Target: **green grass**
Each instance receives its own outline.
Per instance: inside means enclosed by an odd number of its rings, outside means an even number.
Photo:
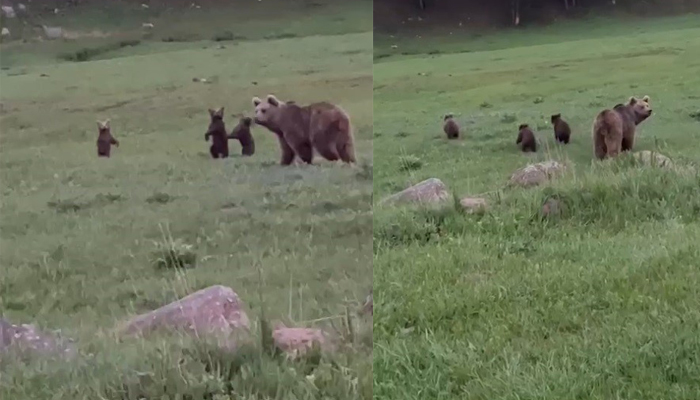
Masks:
[[[91,45],[91,38],[68,43],[13,43],[8,68],[1,72],[0,180],[2,184],[0,256],[0,309],[5,317],[17,323],[35,323],[48,330],[58,329],[76,340],[82,357],[72,362],[16,364],[5,356],[0,363],[0,399],[135,399],[139,398],[296,399],[367,399],[372,395],[371,327],[367,320],[353,315],[354,335],[341,323],[347,310],[354,315],[371,287],[372,195],[372,32],[349,29],[343,35],[323,11],[314,20],[319,34],[310,36],[310,27],[295,20],[285,26],[294,37],[223,42],[225,49],[212,41],[169,44],[151,41],[118,50],[103,59],[71,62],[53,57],[72,45],[77,49]],[[232,287],[243,300],[257,336],[263,307],[265,320],[281,320],[290,325],[319,327],[341,334],[343,347],[313,363],[293,363],[260,353],[260,343],[255,340],[234,357],[179,337],[117,343],[112,329],[132,315],[148,311],[214,283]],[[231,141],[232,158],[212,161],[203,137],[209,121],[207,108],[225,106],[229,131],[237,120],[232,114],[252,113],[251,97],[270,93],[299,102],[327,100],[339,103],[353,118],[359,163],[353,167],[321,161],[316,166],[280,167],[276,137],[260,127],[253,128],[257,152],[253,158],[241,158],[239,143]],[[112,132],[121,143],[108,160],[95,157],[96,121],[111,117]],[[354,3],[354,29],[371,19],[369,3]],[[257,34],[268,29],[272,19],[249,20],[244,28]],[[182,256],[184,269],[162,263],[170,249]],[[165,229],[178,244],[176,249],[159,248]],[[209,78],[214,84],[193,82],[192,77]]]
[[[544,40],[553,33],[534,32],[509,48],[496,37],[493,50],[477,41],[478,52],[384,58],[374,66],[374,147],[377,161],[373,183],[377,200],[429,177],[441,178],[457,197],[488,193],[490,212],[469,216],[456,208],[430,209],[377,207],[374,222],[374,294],[377,305],[374,320],[374,395],[376,399],[697,399],[700,392],[700,301],[698,296],[700,244],[700,176],[635,166],[627,157],[604,163],[592,162],[591,124],[597,112],[633,96],[651,95],[656,115],[640,126],[635,150],[658,150],[680,163],[700,161],[700,126],[697,120],[700,80],[700,27],[683,17],[673,20],[629,23],[633,35],[606,34],[606,25],[592,24],[574,40],[563,30],[558,40]],[[528,190],[503,188],[511,172],[528,163],[552,158],[570,163],[570,172],[553,184]],[[524,155],[515,148],[517,125],[524,122],[535,128],[542,148],[536,155]],[[548,116],[560,112],[573,128],[572,143],[565,147],[555,144]],[[448,142],[441,130],[441,116],[452,111],[464,130],[462,139]],[[566,206],[559,217],[542,217],[539,210],[549,198],[557,198]],[[440,36],[426,39],[438,44]]]

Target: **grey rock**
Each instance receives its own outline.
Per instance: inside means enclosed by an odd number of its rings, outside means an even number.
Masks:
[[[445,184],[440,179],[434,178],[430,178],[395,194],[390,196],[381,201],[382,204],[406,203],[441,203],[449,199],[450,195]]]
[[[525,187],[529,187],[538,185],[548,181],[562,174],[566,169],[565,165],[556,161],[546,161],[541,163],[531,164],[526,166],[514,172],[510,178],[510,184]]]

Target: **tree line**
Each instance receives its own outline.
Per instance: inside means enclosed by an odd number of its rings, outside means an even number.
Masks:
[[[696,12],[700,11],[700,0],[405,0],[414,4],[420,9],[436,8],[447,3],[458,3],[466,9],[471,5],[483,9],[491,9],[496,15],[505,13],[509,13],[512,24],[519,25],[524,14],[536,17],[536,11],[540,9],[559,9],[564,13],[568,13],[586,9],[591,10],[598,9],[611,8],[638,14],[661,13],[666,14],[675,13]]]

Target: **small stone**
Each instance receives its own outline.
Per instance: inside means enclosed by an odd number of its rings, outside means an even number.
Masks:
[[[9,6],[2,6],[1,9],[2,9],[2,13],[8,18],[16,18],[16,13],[13,7],[8,5]]]
[[[3,27],[0,34],[2,38],[9,38],[10,36],[10,32],[8,28],[7,27]]]
[[[440,179],[434,178],[430,178],[400,192],[388,197],[381,201],[381,203],[441,203],[449,199],[450,195],[445,184]]]
[[[293,358],[303,355],[314,347],[315,344],[320,346],[321,350],[330,351],[330,344],[327,335],[324,331],[318,329],[304,328],[298,328],[278,327],[273,332],[272,336],[276,347]]]
[[[58,354],[67,355],[71,355],[75,354],[75,350],[69,340],[61,340],[59,336],[37,330],[33,325],[25,324],[20,325],[14,324],[3,318],[0,318],[0,353],[9,350],[14,349],[25,352],[30,352],[45,355]]]
[[[546,201],[542,207],[541,212],[543,217],[555,217],[560,216],[564,210],[564,204],[558,199],[551,198]]]
[[[43,25],[42,24],[42,28],[46,37],[49,39],[58,39],[63,37],[64,35],[63,29],[60,27],[50,27]]]
[[[371,289],[370,292],[365,301],[365,303],[363,307],[362,308],[362,313],[368,313],[373,316],[373,293]]]
[[[485,198],[475,197],[466,197],[460,200],[461,205],[467,212],[472,213],[480,211],[485,211],[488,207],[487,202]]]
[[[646,166],[654,166],[669,169],[673,168],[673,163],[670,158],[666,156],[659,153],[647,150],[634,153],[633,156],[638,162]]]

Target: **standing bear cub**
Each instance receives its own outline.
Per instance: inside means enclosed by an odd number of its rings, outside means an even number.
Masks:
[[[264,101],[255,96],[252,100],[255,110],[255,123],[264,127],[277,135],[282,154],[280,164],[289,166],[297,155],[305,163],[312,164],[314,148],[323,157],[331,162],[339,159],[347,163],[355,163],[354,140],[349,117],[346,112],[336,105],[326,102],[319,102],[304,106],[300,106],[293,102],[284,102],[278,99],[273,95],[268,95]]]
[[[649,96],[645,96],[641,99],[632,96],[626,104],[618,104],[612,110],[608,109],[602,111],[596,117],[593,126],[593,130],[594,153],[596,158],[601,160],[607,157],[615,157],[621,152],[632,150],[637,126],[651,116],[652,112]]]
[[[207,131],[204,136],[206,142],[208,141],[210,136],[212,137],[212,144],[210,148],[210,153],[212,157],[216,159],[221,158],[226,158],[229,156],[228,137],[223,119],[224,113],[224,107],[217,110],[209,109],[210,118],[210,124]]]
[[[242,147],[242,156],[252,156],[255,151],[255,145],[254,140],[252,136],[251,131],[252,118],[248,117],[244,117],[239,120],[238,126],[236,126],[228,137],[230,139],[237,139],[240,143]]]
[[[111,153],[111,146],[114,145],[119,148],[119,141],[113,137],[109,123],[110,123],[109,118],[103,122],[97,121],[98,127],[98,138],[96,143],[97,149],[98,157],[104,157],[109,158]]]
[[[570,126],[566,121],[561,118],[561,113],[551,115],[551,122],[553,126],[555,136],[555,140],[559,142],[564,144],[568,144],[570,140],[571,132]]]

